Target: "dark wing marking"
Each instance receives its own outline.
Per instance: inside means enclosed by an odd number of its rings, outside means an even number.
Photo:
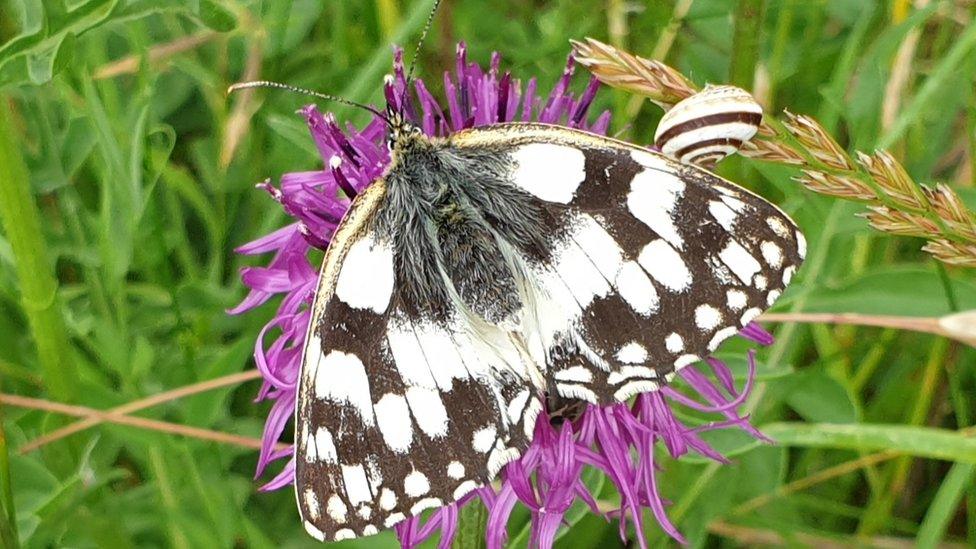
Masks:
[[[316,296],[299,385],[296,415],[296,495],[305,527],[316,539],[332,541],[373,534],[421,511],[449,503],[491,480],[503,464],[519,456],[527,444],[542,404],[530,383],[522,357],[508,334],[491,325],[464,317],[457,309],[446,320],[425,322],[407,314],[404,293],[396,283],[394,251],[387,238],[371,224],[385,197],[384,181],[378,181],[357,199],[327,252]]]
[[[509,158],[509,179],[542,214],[552,239],[544,251],[531,241],[507,240],[521,260],[538,296],[524,314],[524,326],[534,359],[548,366],[547,382],[565,396],[603,404],[625,400],[637,393],[658,388],[675,371],[707,355],[774,303],[802,261],[805,243],[794,223],[772,204],[742,188],[697,167],[680,164],[661,155],[612,139],[570,129],[538,124],[506,124],[464,131],[452,137],[451,144],[460,150],[491,151]],[[503,218],[492,220],[499,234],[511,233]]]

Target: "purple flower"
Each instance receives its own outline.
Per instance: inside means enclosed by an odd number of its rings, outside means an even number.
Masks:
[[[459,507],[479,497],[488,507],[487,546],[502,547],[509,517],[517,503],[530,509],[532,545],[550,548],[567,511],[577,499],[586,503],[594,512],[617,518],[623,538],[628,520],[633,522],[642,548],[642,508],[650,508],[661,527],[676,540],[684,539],[668,518],[656,482],[655,448],[660,441],[673,459],[691,452],[722,462],[726,460],[700,436],[704,431],[732,427],[763,438],[736,410],[749,393],[755,372],[752,352],[748,379],[743,390],[735,390],[730,369],[714,358],[705,362],[711,377],[690,366],[678,373],[686,392],[671,387],[637,396],[632,403],[604,407],[586,405],[576,417],[539,416],[533,441],[521,458],[504,467],[497,487],[486,486],[469,494],[462,500],[434,511],[426,521],[414,517],[394,526],[403,546],[412,547],[440,530],[442,547],[448,547],[455,533]],[[255,477],[262,476],[270,463],[292,457],[291,449],[275,449],[295,408],[297,380],[317,273],[307,258],[312,247],[325,249],[350,202],[337,192],[352,197],[380,176],[389,162],[384,121],[375,118],[361,130],[349,125],[342,129],[330,114],[324,115],[313,105],[301,110],[326,167],[322,170],[284,174],[278,188],[266,182],[261,185],[296,222],[237,249],[238,253],[249,255],[275,253],[267,267],[244,268],[241,279],[251,292],[231,313],[244,313],[280,294],[284,296],[274,318],[259,333],[255,346],[255,363],[265,379],[256,400],[274,401],[266,423]],[[489,70],[467,61],[464,43],[458,46],[455,72],[444,74],[445,108],[437,102],[420,79],[408,95],[401,50],[394,53],[394,75],[385,86],[387,101],[415,121],[426,134],[443,136],[468,127],[511,121],[539,121],[605,133],[609,123],[609,112],[589,123],[586,116],[599,84],[593,79],[578,97],[569,90],[575,66],[571,58],[552,91],[544,98],[538,94],[535,78],[524,85],[499,69],[500,57],[493,54]],[[587,468],[595,468],[612,481],[621,495],[620,509],[605,511],[589,492],[580,475]],[[687,427],[671,412],[674,405],[716,415],[716,422]],[[295,463],[291,459],[262,490],[275,490],[293,483]],[[740,334],[759,344],[769,344],[772,338],[754,323]]]

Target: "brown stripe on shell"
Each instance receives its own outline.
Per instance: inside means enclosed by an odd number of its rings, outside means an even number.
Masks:
[[[697,150],[714,146],[725,145],[734,147],[736,150],[741,147],[743,141],[733,138],[724,137],[705,140],[694,143],[681,149],[675,153],[675,156],[680,159]]]
[[[683,133],[690,132],[704,127],[737,122],[746,123],[758,127],[762,119],[762,113],[742,111],[709,114],[680,123],[668,129],[656,139],[655,145],[661,148],[674,137]]]

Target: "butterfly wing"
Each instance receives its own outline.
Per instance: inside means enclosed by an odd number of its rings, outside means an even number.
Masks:
[[[774,303],[802,261],[806,243],[793,222],[775,206],[748,191],[695,166],[681,164],[656,153],[606,137],[544,124],[506,124],[468,130],[454,135],[451,144],[463,154],[503,157],[507,172],[504,178],[524,193],[524,199],[540,212],[549,238],[544,250],[532,239],[512,239],[507,242],[518,254],[537,296],[523,314],[523,327],[533,359],[548,366],[547,383],[562,396],[603,404],[626,400],[634,394],[659,388],[674,371],[706,356]],[[504,215],[486,215],[500,235],[512,233]]]
[[[385,204],[386,186],[380,179],[357,198],[327,251],[314,304],[298,391],[296,417],[296,495],[307,532],[320,540],[338,540],[373,534],[430,508],[454,501],[490,480],[502,465],[518,456],[526,445],[542,404],[530,387],[522,356],[509,335],[486,323],[463,318],[463,312],[455,310],[447,322],[422,322],[405,313],[405,300],[397,284],[396,252],[389,236],[373,222]]]

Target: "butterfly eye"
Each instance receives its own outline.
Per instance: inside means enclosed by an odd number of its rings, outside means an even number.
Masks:
[[[665,114],[658,126],[655,136],[655,144],[664,154],[687,164],[692,164],[709,168],[719,161],[739,150],[743,143],[755,135],[762,119],[762,108],[746,90],[732,86],[714,86],[708,85],[704,90],[681,101]]]

